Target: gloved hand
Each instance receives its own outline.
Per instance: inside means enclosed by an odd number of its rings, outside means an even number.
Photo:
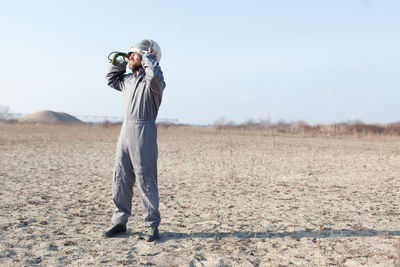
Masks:
[[[152,55],[156,56],[156,54],[154,50],[150,47],[146,50],[141,51],[143,54],[148,53],[152,54]]]

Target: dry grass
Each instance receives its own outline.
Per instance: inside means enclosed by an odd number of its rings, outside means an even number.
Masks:
[[[213,123],[212,127],[221,130],[225,130],[229,129],[233,130],[252,131],[263,131],[270,134],[295,134],[318,136],[316,135],[327,136],[360,136],[383,135],[392,135],[396,136],[400,135],[400,121],[386,124],[369,124],[358,121],[342,122],[330,124],[323,124],[311,125],[303,121],[291,122],[280,121],[273,123],[269,120],[261,120],[257,122],[252,120],[239,124],[221,119]],[[121,123],[117,122],[118,123],[106,121],[106,122],[93,124],[89,123],[85,124],[89,126],[108,128],[117,128],[121,127]],[[164,122],[159,122],[156,127],[165,129],[170,128],[192,127],[190,125],[184,124],[176,124]],[[18,123],[16,120],[0,120],[3,125]],[[62,125],[80,125],[83,123],[65,123],[59,124],[63,127]],[[45,124],[32,123],[39,125],[47,125]]]
[[[277,123],[272,123],[268,120],[257,122],[251,120],[241,124],[236,124],[232,122],[225,122],[224,120],[220,120],[214,123],[214,127],[218,129],[231,129],[254,130],[262,130],[273,133],[298,134],[323,135],[334,136],[359,135],[400,135],[400,122],[384,124],[367,124],[359,121],[328,124],[324,124],[310,125],[303,121],[293,122],[278,121]]]

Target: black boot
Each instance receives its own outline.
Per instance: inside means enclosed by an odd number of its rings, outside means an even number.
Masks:
[[[159,239],[159,234],[158,227],[147,227],[148,231],[147,229],[147,233],[144,238],[144,239],[149,242],[153,242],[154,240]]]
[[[114,224],[116,225],[112,225],[103,235],[106,237],[113,237],[121,234],[126,233],[126,224]]]

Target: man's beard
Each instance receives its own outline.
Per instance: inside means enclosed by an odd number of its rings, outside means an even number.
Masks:
[[[134,62],[131,66],[131,68],[132,72],[136,72],[137,71],[141,68],[142,68],[142,67],[141,63],[135,64]]]

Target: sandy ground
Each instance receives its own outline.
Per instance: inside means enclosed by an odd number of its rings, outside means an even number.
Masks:
[[[17,124],[0,124],[0,265],[5,266],[80,266],[290,266],[396,266],[400,259],[400,137],[384,136],[317,137],[294,135],[278,135],[260,131],[221,130],[184,127],[159,129],[159,170],[160,210],[162,215],[161,238],[157,243],[148,243],[138,238],[144,231],[140,207],[136,191],[133,201],[133,215],[128,225],[128,234],[115,239],[103,239],[100,234],[109,227],[113,208],[111,197],[111,184],[116,144],[120,128],[95,125],[45,125]]]

